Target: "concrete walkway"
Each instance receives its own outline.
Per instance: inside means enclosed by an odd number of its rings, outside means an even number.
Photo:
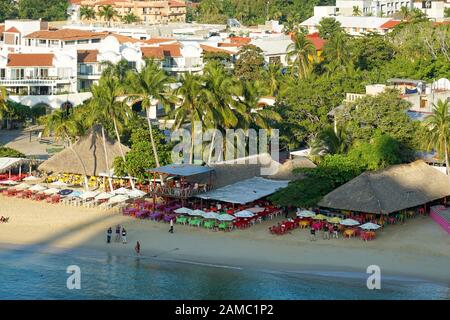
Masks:
[[[28,157],[32,156],[41,159],[46,159],[50,156],[47,149],[62,147],[60,144],[53,144],[52,138],[50,139],[51,143],[48,144],[39,142],[37,133],[33,133],[30,140],[30,133],[24,133],[23,130],[0,130],[0,144],[14,149],[23,153]]]

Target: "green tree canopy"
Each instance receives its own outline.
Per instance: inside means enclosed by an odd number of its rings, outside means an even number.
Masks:
[[[69,2],[65,0],[19,0],[18,5],[19,17],[23,19],[41,19],[45,21],[61,21],[67,19],[67,11]]]
[[[263,53],[260,48],[250,44],[242,47],[239,51],[239,57],[235,65],[234,73],[237,78],[243,81],[251,81],[262,80],[262,71],[265,63]]]

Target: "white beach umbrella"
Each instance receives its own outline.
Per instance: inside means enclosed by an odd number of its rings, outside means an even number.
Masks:
[[[129,197],[125,195],[120,194],[115,196],[114,196],[109,199],[108,202],[110,204],[112,204],[124,202],[129,199]]]
[[[30,185],[26,183],[22,183],[18,185],[14,188],[17,190],[25,190],[31,187],[30,186]]]
[[[18,182],[11,180],[4,180],[6,181],[1,181],[0,184],[9,185],[17,185],[18,183]]]
[[[93,191],[87,191],[83,193],[79,196],[79,197],[84,200],[89,198],[93,198],[97,196],[100,193]]]
[[[303,210],[296,213],[298,214],[295,214],[299,217],[303,217],[305,218],[309,217],[312,217],[316,215],[313,211],[307,210]]]
[[[101,193],[96,196],[95,195],[95,199],[100,200],[104,200],[112,198],[114,195],[110,193],[103,192]]]
[[[182,208],[179,208],[173,211],[176,213],[181,214],[190,214],[192,211],[193,210],[185,207],[180,207]]]
[[[358,227],[362,228],[360,229],[369,230],[376,230],[381,227],[380,225],[372,223],[368,222],[370,223],[366,223]]]
[[[56,188],[50,188],[43,191],[43,193],[47,195],[53,195],[59,192],[60,190]]]
[[[250,218],[254,216],[254,213],[253,213],[248,210],[244,210],[240,211],[234,214],[235,217],[246,218]]]
[[[221,215],[220,214],[213,212],[208,212],[204,214],[203,217],[207,219],[219,219],[217,218]]]
[[[194,210],[187,214],[194,216],[204,216],[206,213],[207,212],[197,209],[195,210]]]
[[[120,188],[113,191],[111,192],[117,195],[122,194],[122,195],[126,195],[132,190],[127,189],[123,187]]]
[[[58,180],[59,181],[52,182],[50,185],[50,186],[58,188],[63,188],[68,187],[68,184]]]
[[[235,217],[231,215],[227,214],[221,214],[217,219],[217,220],[224,221],[231,221],[235,219]]]
[[[30,175],[32,176],[29,176],[23,179],[23,181],[31,182],[41,180],[41,178],[37,177]]]
[[[47,189],[47,188],[39,184],[37,184],[29,188],[30,192],[31,191],[39,192]]]
[[[359,222],[353,219],[345,219],[341,221],[340,224],[346,226],[355,226],[360,224]]]
[[[126,194],[131,197],[136,198],[142,197],[146,195],[146,193],[138,189],[134,189],[130,191]]]
[[[266,209],[262,207],[253,207],[246,210],[249,211],[253,213],[259,213],[264,211]]]

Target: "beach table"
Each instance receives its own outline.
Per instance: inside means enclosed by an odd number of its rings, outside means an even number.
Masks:
[[[205,221],[204,224],[203,224],[206,229],[210,229],[214,228],[215,224],[215,221],[211,220],[207,221]]]
[[[189,225],[200,227],[200,226],[202,222],[202,220],[197,218],[193,218],[195,219],[190,219],[189,221]]]
[[[176,219],[176,223],[185,225],[188,221],[187,217],[183,216],[178,216]]]

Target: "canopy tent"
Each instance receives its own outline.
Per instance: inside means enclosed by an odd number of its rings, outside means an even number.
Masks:
[[[215,200],[232,203],[245,204],[259,199],[274,193],[279,189],[287,187],[289,181],[276,180],[272,180],[259,177],[255,177],[241,181],[235,183],[203,194],[197,195],[197,197],[209,200]]]
[[[362,174],[326,195],[318,204],[322,207],[368,213],[383,214],[387,214],[398,211],[423,205],[436,200],[441,199],[450,195],[450,179],[444,174],[420,160],[412,163],[392,166],[386,169],[373,172],[366,172]]]
[[[69,148],[64,149],[42,163],[38,168],[39,170],[56,173],[67,173],[84,175],[83,167],[78,156],[81,158],[82,162],[86,168],[86,172],[88,176],[97,176],[102,172],[107,172],[107,169],[113,167],[113,162],[115,158],[121,156],[120,147],[118,142],[106,136],[106,143],[104,145],[100,126],[94,126],[87,135],[83,137],[73,145],[73,151]],[[128,147],[121,145],[124,153],[129,151]],[[108,160],[108,165],[105,159],[105,148]]]
[[[197,165],[187,164],[171,164],[157,168],[149,169],[148,172],[155,173],[170,175],[175,176],[186,177],[210,172],[215,169],[209,167]]]
[[[0,157],[0,173],[7,172],[12,169],[19,167],[24,164],[28,164],[34,160],[30,159],[22,158],[6,157]]]

